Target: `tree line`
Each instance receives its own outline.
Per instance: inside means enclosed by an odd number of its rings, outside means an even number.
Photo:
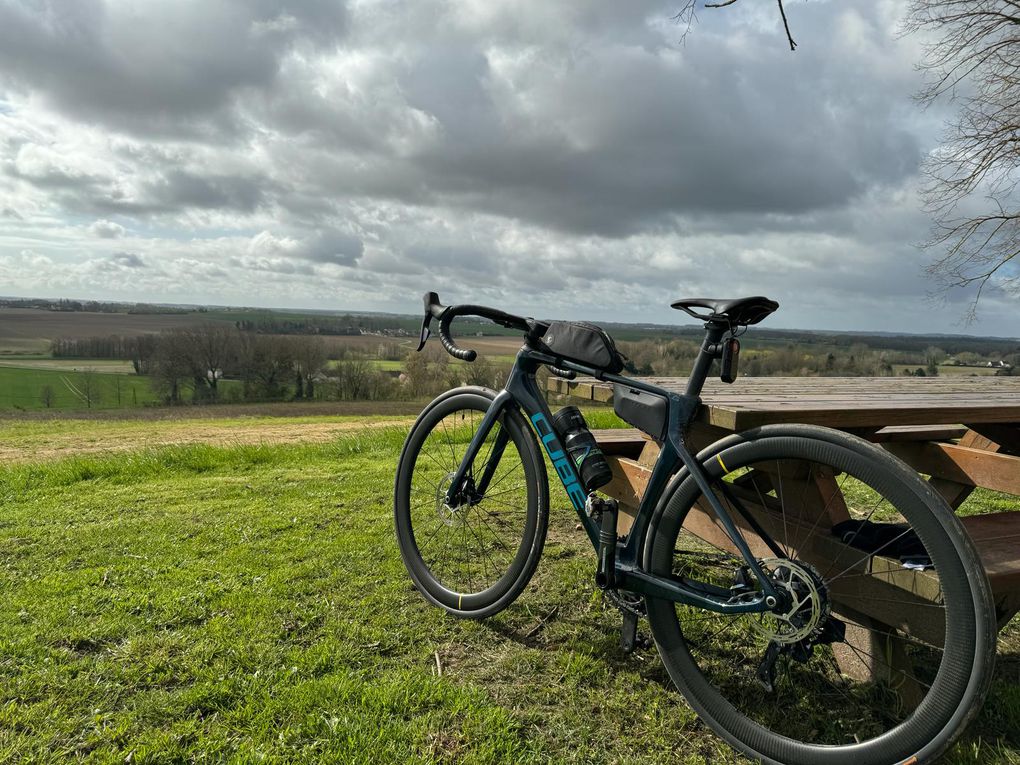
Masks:
[[[377,319],[369,316],[356,316],[347,314],[340,316],[281,317],[270,315],[253,319],[242,319],[237,321],[235,325],[239,330],[267,334],[289,334],[351,336],[366,334],[380,334],[392,336],[408,336],[415,333],[414,320],[397,317],[382,317]]]
[[[130,361],[136,373],[148,377],[159,400],[168,404],[254,401],[317,400],[403,400],[428,398],[455,385],[470,384],[501,388],[511,366],[482,357],[472,364],[456,363],[436,344],[431,342],[422,354],[410,351],[392,340],[371,349],[371,359],[365,349],[338,347],[336,338],[313,335],[275,335],[246,332],[234,325],[212,323],[147,335],[54,339],[53,356],[62,357],[123,359]],[[847,347],[829,343],[766,342],[749,344],[741,358],[741,373],[748,376],[886,376],[897,374],[936,376],[944,365],[985,366],[989,363],[1009,362],[996,374],[1016,374],[1020,366],[1020,351],[986,358],[974,352],[949,353],[941,347],[929,346],[922,351],[894,351],[856,343]],[[682,376],[688,374],[699,351],[699,343],[687,337],[618,342],[627,359],[627,372],[637,375]],[[399,368],[381,359],[400,360]]]
[[[130,361],[136,374],[148,377],[159,400],[166,404],[295,400],[393,400],[428,397],[457,384],[501,386],[510,367],[481,359],[473,364],[451,364],[448,355],[432,345],[423,353],[401,351],[402,370],[382,371],[376,359],[365,358],[349,349],[336,349],[327,337],[308,335],[274,335],[245,332],[232,325],[208,324],[147,335],[55,339],[51,344],[54,357],[119,359]],[[388,356],[397,356],[394,342],[378,347]]]

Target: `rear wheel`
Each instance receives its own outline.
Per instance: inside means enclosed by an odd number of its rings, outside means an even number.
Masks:
[[[946,749],[976,711],[987,689],[994,657],[995,627],[989,588],[973,546],[949,508],[912,470],[868,442],[829,431],[822,437],[770,434],[766,427],[704,461],[714,493],[740,528],[754,555],[787,602],[776,612],[730,616],[648,597],[648,615],[660,655],[673,681],[704,720],[731,744],[754,759],[798,765],[926,762]],[[687,477],[667,500],[645,561],[653,573],[691,578],[737,592],[753,592],[760,587],[732,546],[694,480]]]
[[[466,496],[453,506],[445,502],[445,494],[495,394],[484,389],[466,389],[437,399],[422,413],[405,442],[398,467],[395,490],[395,525],[402,558],[415,586],[431,602],[458,616],[480,618],[497,613],[516,599],[532,577],[543,548],[548,520],[548,488],[545,466],[534,437],[520,413],[514,408],[506,408],[487,436],[467,476]],[[487,469],[492,475],[486,487],[480,486]]]

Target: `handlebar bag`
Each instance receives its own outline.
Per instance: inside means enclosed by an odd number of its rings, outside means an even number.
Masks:
[[[624,367],[624,358],[616,348],[613,340],[605,331],[596,325],[585,322],[552,321],[542,337],[542,342],[548,352],[564,359],[612,373],[619,373]]]

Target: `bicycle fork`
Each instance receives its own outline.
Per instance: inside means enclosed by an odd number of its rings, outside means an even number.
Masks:
[[[485,466],[477,481],[472,483],[470,492],[466,491],[465,481],[480,451],[482,445],[497,422],[505,407],[512,399],[512,395],[506,390],[502,390],[496,397],[485,414],[447,490],[444,500],[449,507],[458,507],[467,502],[475,505],[485,493],[493,477],[509,441],[509,436],[505,428],[501,428],[497,434]]]

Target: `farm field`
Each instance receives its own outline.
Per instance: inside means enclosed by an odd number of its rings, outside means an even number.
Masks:
[[[168,329],[218,321],[223,322],[231,321],[221,316],[204,313],[178,314],[135,314],[67,312],[1,307],[0,312],[0,354],[48,353],[49,341],[56,337],[82,337],[155,333]]]
[[[617,648],[619,615],[605,605],[590,583],[594,559],[561,492],[554,493],[548,543],[533,583],[512,607],[485,622],[458,621],[427,605],[409,584],[396,548],[391,515],[393,468],[411,417],[308,417],[285,421],[292,431],[256,441],[280,418],[178,418],[137,422],[46,419],[0,420],[0,445],[21,447],[22,461],[0,460],[0,586],[6,597],[0,613],[0,761],[158,762],[206,760],[372,763],[742,763],[702,725],[669,683],[653,649],[626,656]],[[996,685],[980,717],[945,762],[1006,765],[1020,761],[1020,627],[1014,621],[1001,643]],[[612,413],[589,412],[593,427],[611,426]],[[997,500],[979,494],[970,509]],[[189,429],[204,440],[186,441]]]
[[[944,365],[938,365],[938,372],[939,376],[994,376],[998,370],[993,368],[983,367],[975,367]],[[893,364],[892,366],[894,374],[899,375],[905,371],[913,373],[919,366],[923,369],[923,365]]]
[[[42,362],[30,362],[33,366],[28,367],[0,364],[0,410],[9,409],[29,410],[42,409],[95,409],[140,406],[155,402],[156,398],[148,378],[107,371],[99,372],[71,371],[91,368],[92,362],[79,362],[75,365],[40,367],[34,365]],[[48,388],[52,395],[48,407],[44,399],[44,391]]]
[[[14,356],[0,356],[0,367],[28,369],[40,369],[67,372],[73,372],[90,370],[96,372],[107,374],[134,374],[134,368],[131,362],[113,359],[73,359],[27,356],[22,357]]]

